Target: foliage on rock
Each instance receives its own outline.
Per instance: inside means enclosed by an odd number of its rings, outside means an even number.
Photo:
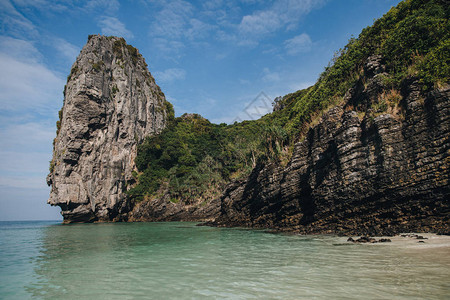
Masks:
[[[380,60],[383,66],[383,71],[378,70],[382,91],[368,104],[354,103],[354,108],[361,117],[372,114],[373,118],[387,111],[400,116],[401,88],[403,82],[413,77],[420,83],[424,92],[449,82],[450,66],[448,50],[450,45],[449,7],[443,0],[406,0],[393,8],[371,26],[364,29],[358,38],[351,38],[345,47],[336,52],[335,56],[313,86],[276,99],[275,111],[255,121],[246,121],[229,125],[216,125],[197,115],[187,115],[174,119],[171,123],[159,136],[148,138],[139,148],[136,163],[139,172],[136,176],[139,184],[130,191],[130,196],[140,199],[164,190],[169,193],[171,198],[191,203],[209,190],[221,190],[228,181],[248,176],[259,161],[277,161],[282,164],[292,152],[293,144],[304,138],[309,128],[317,123],[323,114],[336,105],[344,105],[347,91],[358,88],[368,90],[366,78],[374,76],[373,71],[363,69],[369,57],[374,56]]]

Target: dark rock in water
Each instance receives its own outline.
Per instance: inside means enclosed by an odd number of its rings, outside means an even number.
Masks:
[[[351,237],[347,239],[347,242],[360,243],[382,243],[391,242],[391,240],[387,238],[382,238],[377,241],[375,238],[370,237],[366,236],[363,236],[358,239],[355,240]]]
[[[446,86],[423,95],[419,82],[412,78],[405,79],[396,111],[375,114],[370,108],[387,90],[381,79],[384,71],[380,57],[370,57],[365,68],[365,75],[346,95],[344,104],[333,108],[324,114],[319,124],[310,129],[304,141],[296,143],[291,160],[285,167],[275,163],[258,165],[246,180],[229,184],[221,197],[220,215],[214,223],[218,226],[243,226],[295,231],[301,233],[328,233],[352,235],[393,235],[399,232],[450,232],[450,198],[448,140],[450,133],[450,85]]]
[[[426,243],[423,241],[418,241],[418,243]]]
[[[425,239],[429,239],[428,238],[421,236],[420,236],[416,234],[402,234],[401,237],[406,237],[413,238],[421,240]]]
[[[377,241],[373,238],[367,236],[363,236],[357,239],[356,240],[351,237],[350,236],[347,240],[347,242],[360,243],[376,243]]]
[[[147,69],[146,63],[137,50],[120,38],[95,35],[90,37],[73,65],[65,90],[64,104],[60,114],[60,126],[55,142],[50,174],[47,179],[48,184],[52,186],[48,204],[61,206],[64,222],[81,222],[127,220],[127,214],[131,206],[124,193],[135,181],[131,173],[135,169],[136,146],[147,136],[158,133],[165,127],[167,116],[165,97]]]
[[[376,239],[370,237],[364,236],[362,237],[361,237],[354,242],[358,243],[377,243]]]

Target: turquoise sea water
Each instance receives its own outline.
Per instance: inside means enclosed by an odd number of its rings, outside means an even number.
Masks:
[[[0,222],[0,299],[450,299],[450,254],[447,247],[410,246],[397,243],[369,245],[348,244],[343,237],[323,236],[303,236],[275,234],[254,230],[199,227],[192,223],[131,223],[60,225],[55,222]]]

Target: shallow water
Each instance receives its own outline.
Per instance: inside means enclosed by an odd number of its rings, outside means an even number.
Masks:
[[[247,299],[448,299],[450,292],[450,247],[429,243],[419,244],[415,241],[378,244],[350,244],[345,242],[345,238],[330,236],[302,236],[275,234],[254,230],[199,227],[192,223],[127,223],[60,225],[54,222],[0,222],[0,299]]]

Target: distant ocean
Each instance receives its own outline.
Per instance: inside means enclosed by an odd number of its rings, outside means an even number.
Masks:
[[[199,227],[192,223],[118,223],[63,225],[49,221],[29,222],[0,222],[0,299],[222,299],[450,299],[450,247],[437,247],[414,241],[410,243],[356,244],[346,243],[346,238],[331,236],[305,236],[274,234],[258,230]]]

